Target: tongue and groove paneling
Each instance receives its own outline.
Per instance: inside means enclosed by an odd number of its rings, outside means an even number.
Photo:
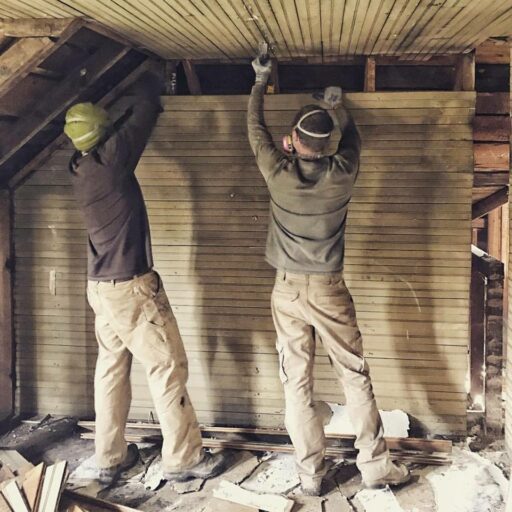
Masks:
[[[474,114],[475,93],[350,93],[345,98],[362,132],[363,146],[360,175],[349,211],[345,277],[354,297],[380,408],[402,408],[435,433],[465,433],[470,263],[471,199],[473,159],[471,122]],[[274,271],[264,261],[269,196],[247,143],[245,112],[248,96],[163,97],[164,108],[137,171],[150,215],[156,269],[161,273],[184,339],[190,360],[190,392],[202,423],[270,426],[283,425],[283,402],[269,305]],[[66,169],[71,152],[67,149],[59,150],[15,194],[16,285],[16,322],[19,385],[18,396],[22,412],[93,415],[92,384],[96,352],[92,313],[85,300],[86,235],[72,195]],[[278,142],[286,132],[296,110],[312,98],[304,95],[266,96],[266,118]],[[319,348],[315,370],[317,398],[338,402],[344,399],[324,351]],[[146,419],[152,414],[152,405],[142,369],[136,364],[133,371],[134,396],[131,417]]]

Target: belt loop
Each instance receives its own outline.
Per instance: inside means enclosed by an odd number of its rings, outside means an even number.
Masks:
[[[286,271],[283,271],[283,275],[282,280],[285,281],[286,281]]]

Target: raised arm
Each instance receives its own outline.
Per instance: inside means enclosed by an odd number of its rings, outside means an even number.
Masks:
[[[122,158],[127,167],[127,171],[133,171],[146,145],[152,130],[161,111],[160,96],[162,89],[161,79],[155,73],[147,71],[141,75],[137,81],[131,86],[127,94],[130,99],[129,105],[124,114],[116,124],[112,135],[105,144],[104,150],[107,156],[116,154],[116,158]]]
[[[265,64],[261,64],[257,58],[253,63],[253,67],[256,73],[256,79],[255,84],[252,89],[249,101],[247,117],[249,142],[256,159],[257,164],[265,179],[278,167],[285,158],[283,154],[276,148],[271,135],[266,125],[264,118],[264,96],[266,84],[270,75],[271,67],[270,61]]]
[[[340,169],[344,172],[357,174],[359,166],[359,160],[361,149],[361,139],[357,127],[349,111],[342,105],[342,92],[340,87],[327,87],[324,93],[324,100],[334,111],[337,118],[342,136],[339,143],[334,157]]]

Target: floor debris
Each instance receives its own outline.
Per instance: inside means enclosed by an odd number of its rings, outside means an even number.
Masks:
[[[252,507],[263,510],[267,512],[291,512],[294,505],[294,501],[279,495],[265,494],[258,494],[244,489],[230,482],[223,480],[217,489],[214,489],[213,494],[214,497],[242,505]]]
[[[405,412],[400,410],[387,411],[379,410],[384,428],[384,435],[387,437],[401,437],[406,438],[409,434],[410,421],[408,416]],[[325,427],[326,434],[334,433],[339,434],[354,435],[354,430],[349,418],[346,406],[329,402],[328,404],[332,411],[332,418]]]
[[[241,485],[244,489],[260,493],[281,494],[286,494],[292,489],[300,484],[296,469],[294,457],[292,454],[276,454],[263,462],[253,474]]]
[[[493,464],[477,454],[456,448],[453,454],[453,462],[452,467],[435,470],[427,477],[433,488],[438,512],[500,512],[504,510],[505,489],[501,483],[496,481],[496,472],[492,469]]]
[[[388,487],[382,490],[372,490],[366,489],[358,492],[355,498],[357,500],[362,504],[366,512],[404,512],[392,491]]]

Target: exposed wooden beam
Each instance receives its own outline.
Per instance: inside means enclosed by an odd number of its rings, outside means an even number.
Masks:
[[[488,171],[480,172],[476,171],[474,174],[473,188],[494,187],[501,187],[508,186],[509,180],[509,171]]]
[[[2,54],[2,58],[13,49],[11,65],[13,61],[18,66],[14,73],[10,73],[7,77],[7,70],[5,73],[6,78],[0,82],[0,96],[4,94],[8,89],[12,89],[26,77],[32,70],[36,68],[52,53],[67,42],[83,25],[83,19],[76,19],[67,26],[56,43],[47,38],[31,40],[39,43],[31,43],[32,46],[39,45],[39,50],[34,52],[34,48],[32,48],[32,53],[25,58],[22,62],[19,57],[20,56],[19,49],[16,49],[18,44],[25,40],[18,41],[10,48]],[[2,74],[2,64],[0,61],[0,77]]]
[[[109,42],[70,71],[66,80],[55,86],[39,105],[30,115],[19,119],[13,127],[6,133],[0,134],[0,145],[2,152],[0,159],[0,167],[4,164],[25,144],[46,125],[61,114],[74,102],[79,98],[85,87],[96,81],[101,76],[110,69],[125,56],[129,49],[117,43]]]
[[[471,53],[460,55],[456,65],[455,80],[454,90],[459,91],[471,91],[475,90],[475,53],[471,51]]]
[[[489,115],[509,115],[510,101],[510,94],[506,92],[501,92],[499,93],[477,93],[476,110],[476,114]]]
[[[0,36],[21,38],[44,37],[59,37],[75,18],[23,18],[19,19],[0,19]]]
[[[194,64],[189,60],[183,60],[182,62],[184,69],[189,90],[191,95],[202,95],[201,89],[200,82],[196,72]]]
[[[13,225],[12,220],[12,196],[9,190],[2,189],[0,193],[0,316],[0,422],[13,414],[14,410],[13,394],[14,390],[14,374],[13,326],[12,285],[13,259],[12,236]]]
[[[472,207],[472,219],[476,219],[485,215],[489,212],[498,207],[508,202],[508,187],[503,187],[503,188],[491,195],[475,203]]]
[[[499,260],[501,257],[502,229],[502,210],[500,206],[488,212],[487,217],[488,220],[487,225],[487,253],[491,256]]]
[[[510,54],[508,42],[506,40],[496,39],[490,39],[476,47],[476,64],[494,64],[509,65],[510,61]]]
[[[487,169],[508,171],[510,163],[510,149],[509,144],[499,143],[474,143],[474,155],[475,169]]]
[[[376,92],[376,61],[374,57],[367,57],[365,63],[364,86],[364,92]]]
[[[30,176],[34,172],[47,160],[49,159],[55,150],[67,143],[68,140],[64,134],[62,134],[49,144],[11,178],[8,184],[9,188],[14,190],[23,184]],[[142,63],[124,79],[107,93],[98,103],[101,106],[108,108],[113,105],[116,101],[123,93],[151,64],[148,60]]]
[[[473,129],[473,139],[477,142],[504,142],[508,143],[510,136],[510,121],[509,116],[489,115],[487,116],[476,116],[474,120]]]

